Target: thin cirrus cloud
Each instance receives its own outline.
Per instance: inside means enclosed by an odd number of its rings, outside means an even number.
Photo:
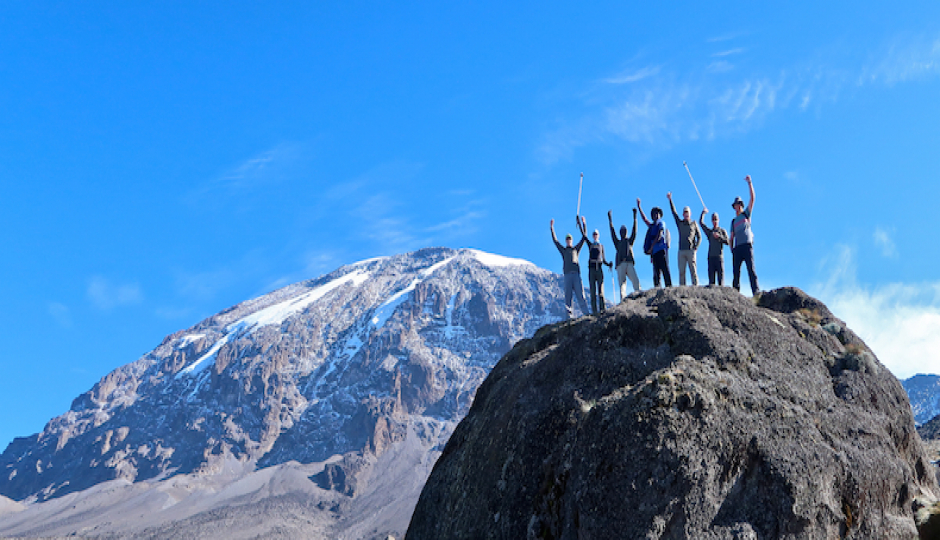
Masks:
[[[878,226],[873,233],[873,237],[876,248],[879,250],[884,257],[893,258],[897,257],[897,249],[894,241],[892,237],[892,233]]]
[[[116,308],[138,304],[143,301],[143,294],[140,286],[136,283],[115,284],[103,276],[94,276],[89,280],[86,292],[88,298],[92,305],[98,309],[106,311]]]
[[[940,37],[919,35],[899,37],[892,41],[881,54],[873,58],[863,69],[858,79],[858,85],[877,83],[882,83],[889,86],[922,78],[940,73]]]
[[[583,95],[581,114],[565,118],[544,133],[537,146],[537,154],[548,164],[571,157],[577,147],[597,143],[616,144],[620,142],[640,144],[655,148],[668,148],[684,141],[709,140],[748,132],[759,127],[769,115],[788,110],[803,111],[837,101],[849,89],[871,84],[891,85],[940,74],[940,38],[921,37],[897,39],[881,47],[864,64],[831,56],[771,69],[762,67],[747,73],[730,59],[743,62],[748,56],[747,48],[730,46],[710,55],[711,60],[697,70],[671,70],[665,65],[653,65],[627,70],[592,83]],[[731,41],[733,36],[708,41]]]
[[[192,203],[200,203],[208,199],[235,197],[243,197],[258,188],[296,177],[304,171],[311,153],[307,145],[300,143],[284,143],[249,157],[235,164],[218,175],[200,183],[186,195],[186,201]]]
[[[62,328],[71,328],[73,325],[70,309],[66,305],[59,302],[51,302],[48,306],[48,311],[50,315]]]

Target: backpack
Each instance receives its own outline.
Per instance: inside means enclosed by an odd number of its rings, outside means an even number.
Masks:
[[[654,227],[650,226],[647,230],[643,246],[643,250],[646,255],[652,255],[652,250],[655,243],[656,239],[653,233]]]

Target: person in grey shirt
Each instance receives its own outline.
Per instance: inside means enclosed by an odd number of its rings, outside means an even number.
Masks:
[[[696,258],[696,253],[701,240],[701,236],[697,223],[692,219],[690,207],[686,206],[683,211],[683,216],[681,220],[673,203],[671,191],[667,195],[672,213],[676,222],[679,233],[679,244],[678,259],[679,281],[680,286],[686,285],[685,269],[688,265],[692,286],[698,285]]]
[[[719,217],[718,213],[713,213],[711,217],[712,227],[705,226],[704,217],[708,212],[707,208],[702,211],[700,216],[699,223],[709,242],[708,255],[707,260],[709,285],[716,285],[723,286],[723,245],[729,245],[729,240],[728,233],[719,224]]]
[[[569,320],[573,315],[573,309],[572,302],[573,296],[577,298],[583,314],[589,313],[584,297],[579,262],[579,251],[587,241],[582,222],[576,215],[576,220],[582,239],[574,246],[572,235],[566,235],[566,243],[563,247],[557,240],[554,228],[554,219],[550,220],[550,225],[552,238],[563,260],[563,271],[564,279],[563,284],[566,310]]]
[[[632,231],[629,237],[627,235],[627,229],[625,225],[621,225],[620,230],[620,237],[616,237],[612,216],[612,211],[608,212],[610,231],[616,252],[615,261],[615,265],[617,269],[620,291],[621,303],[626,299],[626,279],[629,278],[636,293],[641,290],[638,277],[635,270],[635,261],[632,247],[636,237],[637,223],[637,209],[633,208],[633,226]]]

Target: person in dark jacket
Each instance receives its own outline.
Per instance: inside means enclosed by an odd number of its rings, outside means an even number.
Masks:
[[[651,245],[651,249],[650,253],[653,266],[654,277],[653,275],[654,287],[660,287],[660,276],[662,274],[665,287],[672,287],[670,271],[668,264],[668,249],[669,245],[668,236],[668,232],[662,219],[663,211],[658,207],[654,207],[651,211],[652,222],[648,219],[642,209],[639,197],[637,200],[637,208],[641,217],[648,227],[647,235]]]
[[[604,276],[603,271],[604,266],[612,267],[612,264],[606,260],[605,253],[603,245],[599,241],[599,230],[594,230],[592,234],[592,241],[589,241],[589,286],[592,310],[595,314],[606,309],[606,303],[604,298],[603,289]]]
[[[728,233],[719,224],[719,217],[718,213],[713,213],[711,217],[712,227],[710,228],[704,223],[704,217],[708,212],[707,208],[702,211],[699,221],[700,227],[704,231],[709,243],[707,262],[709,285],[714,285],[723,286],[723,246],[729,244]]]
[[[578,228],[582,235],[581,240],[574,246],[572,235],[566,235],[566,245],[562,246],[558,241],[554,229],[554,218],[550,222],[552,239],[563,259],[563,273],[564,279],[563,284],[566,310],[569,320],[573,315],[572,300],[573,296],[577,298],[583,314],[589,314],[583,293],[583,286],[581,278],[579,262],[579,253],[587,239],[585,235],[581,221],[576,217]]]
[[[748,185],[750,200],[746,208],[743,201],[740,197],[736,197],[732,205],[735,210],[736,215],[732,222],[730,234],[730,244],[732,249],[733,263],[733,287],[740,292],[740,272],[742,263],[746,264],[753,296],[757,296],[759,292],[758,281],[754,266],[753,243],[753,234],[751,230],[751,219],[752,211],[755,200],[755,194],[751,178],[748,174],[745,179]]]
[[[629,237],[627,235],[627,226],[621,225],[619,238],[616,236],[612,216],[612,211],[608,212],[610,231],[616,252],[615,259],[615,266],[617,270],[621,303],[626,299],[626,279],[629,278],[632,284],[635,293],[641,290],[638,277],[635,270],[635,261],[632,247],[636,237],[637,223],[637,209],[633,209],[633,226],[632,231]]]

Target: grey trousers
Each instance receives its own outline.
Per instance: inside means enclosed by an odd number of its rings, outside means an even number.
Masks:
[[[680,286],[686,285],[685,272],[686,266],[688,266],[692,285],[698,285],[698,281],[696,263],[696,251],[691,249],[687,250],[680,250],[678,252],[678,260],[679,282]]]
[[[620,291],[620,298],[622,302],[627,297],[626,286],[626,279],[629,278],[635,292],[641,291],[638,277],[635,270],[634,263],[624,261],[619,264],[617,268]]]
[[[573,305],[572,307],[573,296],[577,298],[583,314],[585,315],[589,313],[584,297],[582,280],[579,272],[564,273],[564,285],[565,303],[567,314],[569,319],[573,317]]]

